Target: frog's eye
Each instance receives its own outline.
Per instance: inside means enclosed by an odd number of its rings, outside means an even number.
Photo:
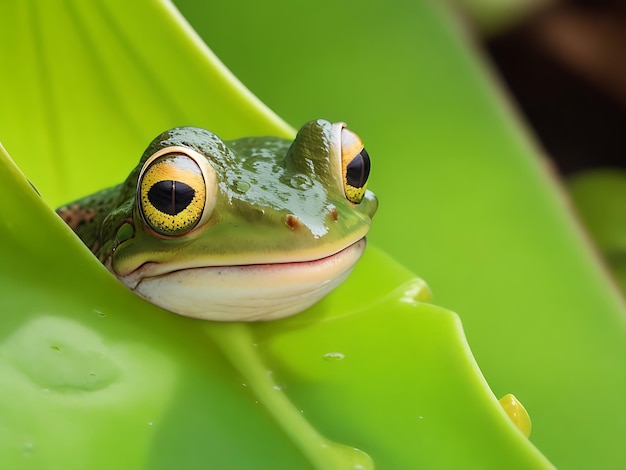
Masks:
[[[142,169],[138,180],[137,193],[138,206],[143,219],[150,229],[160,235],[167,236],[180,236],[195,228],[209,216],[214,206],[217,188],[215,171],[203,156],[193,150],[183,147],[169,147],[156,153],[147,160]]]
[[[343,185],[346,198],[350,201],[356,204],[360,203],[364,196],[370,171],[370,159],[368,154],[364,147],[362,142],[358,135],[344,127],[341,131],[341,149],[342,167]]]

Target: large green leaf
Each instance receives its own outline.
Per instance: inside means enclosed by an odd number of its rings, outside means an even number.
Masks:
[[[2,323],[0,455],[10,467],[164,467],[272,468],[331,467],[362,455],[326,444],[325,438],[367,451],[380,468],[432,467],[535,468],[549,465],[512,425],[485,384],[469,352],[454,313],[412,300],[425,294],[418,280],[383,254],[371,249],[346,285],[310,311],[292,319],[260,325],[219,325],[177,317],[138,300],[110,277],[36,195],[4,155],[0,167],[2,207]],[[561,460],[562,440],[554,431],[563,429],[596,463],[602,449],[607,462],[619,462],[624,452],[607,436],[623,432],[606,413],[612,403],[580,402],[585,378],[598,376],[597,357],[613,351],[613,360],[599,378],[605,384],[612,380],[614,398],[624,391],[621,369],[623,328],[606,335],[620,313],[562,213],[553,193],[506,115],[487,93],[483,80],[438,12],[417,1],[401,10],[352,4],[352,16],[322,4],[308,12],[311,27],[322,24],[346,35],[362,19],[400,31],[409,27],[429,40],[430,70],[415,82],[416,60],[394,61],[380,45],[385,35],[360,35],[362,50],[354,57],[388,79],[390,64],[398,67],[401,84],[426,91],[400,100],[393,93],[377,94],[362,88],[379,74],[363,80],[364,72],[313,36],[313,51],[289,51],[305,24],[262,16],[282,12],[268,3],[259,12],[251,2],[245,13],[223,13],[213,4],[207,30],[223,33],[222,42],[232,39],[216,18],[233,18],[232,31],[250,47],[282,30],[279,60],[290,71],[276,76],[268,54],[255,69],[261,84],[264,75],[306,118],[284,112],[294,124],[321,115],[350,121],[378,156],[372,188],[385,197],[373,238],[408,265],[433,278],[440,299],[465,311],[473,344],[499,394],[514,390],[541,419],[536,435]],[[164,128],[187,123],[211,128],[227,138],[260,133],[291,135],[291,130],[237,84],[166,3],[138,2],[8,2],[1,4],[0,54],[5,64],[0,80],[0,140],[51,205],[123,179],[148,140]],[[560,357],[569,357],[573,339],[594,347],[581,330],[589,325],[578,297],[566,304],[575,312],[572,333],[553,329],[562,316],[542,322],[544,312],[521,291],[522,280],[544,299],[553,300],[553,287],[541,284],[565,273],[590,293],[575,292],[604,311],[592,337],[605,348],[571,355],[578,364],[553,376],[555,366],[535,362],[532,341],[541,346],[554,331]],[[340,87],[318,91],[298,73],[299,63],[317,70],[317,81],[349,77],[355,105],[340,117],[335,103]],[[542,250],[536,238],[519,253],[509,250],[528,234],[524,217],[528,182],[539,195],[527,202],[553,236]],[[402,55],[417,57],[419,43],[388,36]],[[510,315],[518,311],[529,319],[514,326],[521,339],[510,340]],[[569,424],[572,403],[583,408],[581,432]],[[451,84],[437,79],[441,60],[452,76]],[[492,158],[455,161],[460,151]],[[512,200],[518,204],[504,223],[498,218]],[[607,428],[579,442],[600,421]],[[315,48],[322,51],[326,64],[315,66]],[[420,184],[396,182],[414,172]],[[415,113],[418,96],[428,115]],[[390,119],[390,109],[397,109],[404,120]],[[528,335],[547,324],[546,336]],[[508,196],[494,205],[495,189]],[[474,252],[457,244],[472,239]],[[536,265],[553,248],[557,256]],[[491,286],[471,281],[476,277],[492,281]],[[452,114],[440,103],[458,106]],[[484,121],[471,119],[478,109]]]
[[[3,287],[0,350],[0,460],[3,468],[218,468],[222,469],[371,468],[372,459],[379,468],[486,466],[496,468],[548,468],[547,462],[518,431],[491,394],[468,350],[457,317],[448,311],[420,302],[430,299],[424,284],[377,250],[370,250],[347,283],[308,312],[277,322],[250,324],[204,322],[167,313],[141,300],[116,281],[44,203],[0,148],[0,197],[21,201],[3,208],[2,270],[0,279]],[[385,279],[377,280],[370,273],[384,269]]]

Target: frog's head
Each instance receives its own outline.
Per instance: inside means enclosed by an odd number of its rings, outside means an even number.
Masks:
[[[346,278],[364,250],[366,234],[377,206],[375,195],[366,189],[370,162],[361,140],[343,124],[317,120],[304,125],[293,142],[273,137],[249,138],[224,142],[209,131],[188,127],[172,129],[160,135],[149,145],[136,169],[125,183],[129,196],[125,203],[130,217],[115,227],[114,248],[107,263],[114,274],[139,295],[168,310],[188,316],[215,320],[244,321],[275,319],[299,312],[318,301]]]

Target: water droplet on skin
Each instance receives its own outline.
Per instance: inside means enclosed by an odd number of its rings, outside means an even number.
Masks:
[[[290,179],[291,186],[297,189],[307,189],[312,187],[313,185],[311,178],[306,175],[302,174],[296,174]]]
[[[94,312],[97,316],[101,318],[105,318],[107,315],[107,314],[98,310],[94,310]]]
[[[148,426],[153,426],[153,422],[149,421],[151,422],[148,422]]]
[[[325,354],[324,354],[323,358],[328,361],[338,361],[342,360],[346,357],[343,353],[339,352],[329,352]]]
[[[247,192],[250,188],[251,186],[248,182],[242,181],[237,181],[235,187],[236,191],[243,194]]]

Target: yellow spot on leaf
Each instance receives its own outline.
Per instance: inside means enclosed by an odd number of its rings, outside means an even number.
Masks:
[[[500,403],[513,422],[517,427],[526,437],[530,436],[532,425],[530,417],[523,405],[519,402],[515,396],[511,394],[507,394],[499,400]]]

